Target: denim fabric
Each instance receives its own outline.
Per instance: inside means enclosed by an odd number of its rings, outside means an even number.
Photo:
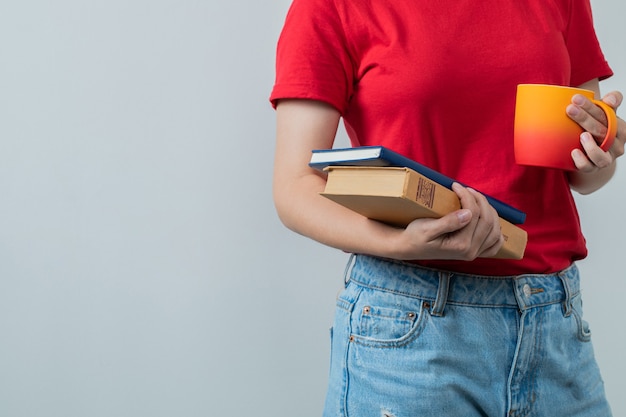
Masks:
[[[324,417],[506,417],[608,417],[612,414],[605,398],[603,383],[594,356],[587,323],[583,320],[578,271],[575,265],[558,274],[509,277],[480,277],[426,269],[407,264],[357,255],[344,290],[338,295],[335,321],[331,333],[332,344],[329,386],[324,413]]]

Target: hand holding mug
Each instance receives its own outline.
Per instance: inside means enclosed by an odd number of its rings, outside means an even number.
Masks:
[[[573,171],[579,169],[573,159],[575,148],[582,152],[588,149],[592,149],[596,159],[598,158],[594,143],[580,144],[583,127],[569,116],[565,109],[580,111],[575,117],[580,117],[582,125],[599,131],[606,129],[603,133],[599,147],[604,152],[609,151],[616,137],[618,121],[613,107],[602,101],[594,99],[594,91],[570,87],[539,84],[520,84],[517,89],[514,129],[514,147],[516,162],[523,165],[538,166]],[[573,97],[584,107],[571,108]],[[583,135],[583,142],[590,140],[588,135]],[[577,157],[582,155],[576,153]],[[601,123],[605,120],[606,124]]]
[[[617,130],[616,137],[612,145],[606,152],[598,146],[597,141],[603,138],[606,132],[607,120],[604,112],[593,103],[580,95],[576,95],[572,98],[572,102],[566,109],[568,116],[582,126],[585,131],[581,136],[581,141],[584,152],[578,149],[572,150],[572,157],[578,170],[584,172],[590,172],[598,168],[608,167],[616,159],[624,154],[624,140],[626,140],[626,122],[617,117]],[[617,111],[623,99],[621,92],[613,91],[604,96],[602,101]]]

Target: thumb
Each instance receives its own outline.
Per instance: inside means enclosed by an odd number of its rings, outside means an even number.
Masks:
[[[602,100],[607,104],[615,109],[621,105],[623,99],[623,95],[618,91],[611,91],[604,96]]]
[[[471,210],[467,209],[461,209],[453,213],[457,219],[457,220],[459,224],[459,228],[461,228],[468,224],[471,220],[472,218],[472,214]]]
[[[430,223],[431,231],[431,236],[438,237],[447,234],[453,233],[461,229],[471,222],[472,216],[471,210],[467,209],[461,209],[442,217],[436,221]]]

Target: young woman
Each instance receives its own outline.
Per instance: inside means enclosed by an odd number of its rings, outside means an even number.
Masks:
[[[321,243],[355,254],[344,292],[339,295],[333,328],[330,377],[325,417],[524,416],[611,416],[585,324],[582,318],[577,262],[588,254],[571,190],[586,194],[601,188],[613,175],[617,159],[624,151],[626,124],[620,118],[617,139],[607,153],[595,143],[606,131],[605,113],[583,96],[575,95],[565,112],[585,129],[580,139],[585,151],[572,151],[577,172],[526,167],[514,164],[512,133],[516,85],[524,82],[578,86],[599,92],[599,81],[612,75],[595,36],[589,0],[552,0],[506,1],[487,5],[478,1],[293,0],[278,45],[276,83],[270,97],[278,115],[273,199],[284,225]],[[523,226],[529,237],[524,260],[491,259],[503,243],[496,212],[479,192],[454,184],[463,208],[440,219],[418,219],[402,230],[369,220],[319,196],[326,178],[307,165],[312,149],[331,148],[342,118],[353,146],[383,145],[520,209],[528,215]],[[613,91],[602,99],[615,109],[621,104],[623,95]]]

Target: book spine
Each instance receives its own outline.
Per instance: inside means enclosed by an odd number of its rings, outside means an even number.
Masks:
[[[389,162],[392,166],[405,166],[446,187],[451,189],[455,180],[444,175],[436,171],[388,149],[382,147],[381,157]],[[520,224],[524,223],[526,217],[525,213],[503,202],[481,192],[498,213],[499,216],[508,221],[515,224]]]
[[[498,253],[494,258],[509,259],[515,259],[519,260],[523,258],[528,239],[527,232],[500,217],[501,232],[504,239],[503,245]]]
[[[440,217],[461,208],[459,197],[455,193],[444,186],[429,178],[413,171],[409,168],[406,168],[406,172],[409,179],[405,195],[413,201],[423,207],[430,209]]]

